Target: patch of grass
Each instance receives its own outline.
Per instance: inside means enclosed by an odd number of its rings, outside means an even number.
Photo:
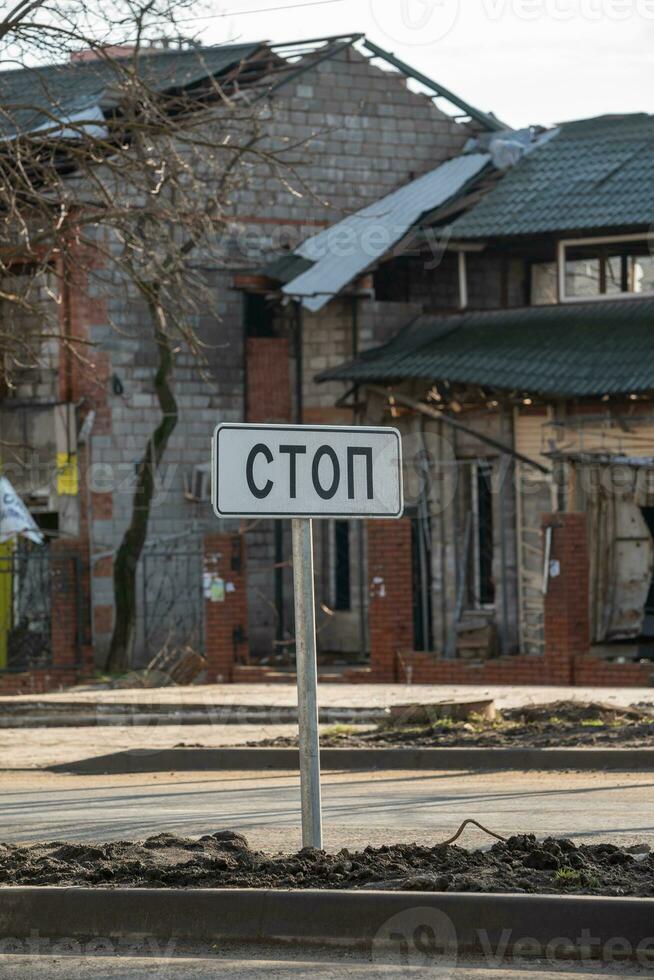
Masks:
[[[590,719],[584,719],[580,722],[582,727],[604,727],[605,723],[603,719],[599,718],[594,718]]]
[[[563,888],[586,887],[599,887],[599,881],[595,876],[585,871],[565,867],[557,870],[553,876],[553,882],[559,887]]]
[[[483,714],[475,712],[471,712],[467,720],[474,728],[483,731],[491,729],[497,729],[503,727],[505,724],[499,714],[494,721],[489,721]]]
[[[583,877],[581,871],[569,868],[558,868],[553,876],[553,880],[559,887],[571,887],[583,885]]]
[[[320,731],[322,736],[337,737],[346,737],[359,731],[358,727],[354,725],[342,723],[336,723]]]
[[[436,729],[454,729],[463,723],[454,720],[450,717],[434,718],[431,722],[419,723],[414,721],[412,722],[402,723],[401,719],[393,719],[381,720],[377,725],[378,732],[389,733],[400,733],[404,735],[425,735]]]

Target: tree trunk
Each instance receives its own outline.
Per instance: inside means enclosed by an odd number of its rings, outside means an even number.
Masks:
[[[156,473],[178,420],[178,408],[170,383],[173,364],[172,349],[166,331],[166,318],[156,291],[149,291],[147,298],[154,327],[158,351],[158,366],[154,381],[154,386],[162,415],[161,421],[148,440],[142,457],[138,465],[131,520],[116,554],[113,577],[114,584],[115,622],[106,670],[112,673],[124,672],[130,666],[134,644],[137,611],[136,578],[138,563],[146,540],[151,506],[154,494]]]

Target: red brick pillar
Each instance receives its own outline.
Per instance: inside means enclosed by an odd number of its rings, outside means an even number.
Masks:
[[[288,338],[249,338],[246,342],[246,373],[247,377],[246,418],[248,422],[286,422],[291,419],[292,411],[289,351]]]
[[[369,624],[372,673],[375,681],[396,681],[397,653],[401,650],[412,650],[414,641],[413,628],[412,565],[411,524],[409,519],[393,520],[370,520],[367,526],[368,552]]]
[[[544,629],[545,657],[549,683],[574,683],[574,657],[588,654],[590,645],[589,602],[589,562],[586,515],[582,513],[561,513],[543,515],[544,541],[548,527],[551,531],[550,568],[544,603]]]
[[[82,668],[83,645],[84,640],[82,614],[84,564],[82,557],[83,550],[82,546],[74,548],[69,541],[63,539],[53,541],[51,545],[51,646],[53,675],[61,685],[73,684]]]
[[[228,682],[232,680],[234,663],[247,663],[247,600],[243,537],[237,534],[211,534],[204,537],[204,576],[205,652],[208,663],[208,681],[213,682]]]

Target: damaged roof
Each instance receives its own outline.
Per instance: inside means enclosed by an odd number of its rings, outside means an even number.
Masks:
[[[295,251],[294,255],[311,263],[310,267],[284,285],[282,291],[288,296],[301,300],[304,307],[316,313],[345,287],[394,247],[424,215],[454,198],[490,164],[490,155],[485,153],[469,153],[454,158],[332,226],[305,240]]]
[[[461,313],[449,316],[421,315],[384,346],[366,352],[357,359],[318,375],[318,381],[385,382],[419,379],[477,386],[492,389],[574,397],[643,393],[654,390],[654,299],[632,299]]]
[[[0,72],[0,134],[6,138],[51,127],[55,119],[65,122],[97,117],[96,107],[106,104],[114,105],[115,100],[110,93],[119,76],[111,60],[97,59],[88,61],[73,61],[63,64],[11,70]],[[197,49],[169,50],[144,49],[139,59],[139,71],[146,82],[154,91],[165,92],[188,87],[206,78],[219,75],[251,56],[262,46],[259,42]],[[116,60],[123,64],[130,62],[128,57]]]
[[[155,92],[166,92],[187,89],[211,77],[217,77],[260,54],[269,57],[279,73],[263,71],[258,83],[261,95],[269,95],[325,59],[333,57],[354,45],[366,59],[382,63],[419,84],[433,100],[443,100],[458,110],[456,118],[466,117],[475,120],[482,131],[493,132],[506,127],[491,114],[480,111],[440,84],[417,71],[359,33],[288,42],[261,41],[244,44],[230,44],[207,47],[172,48],[142,47],[139,53],[139,73]],[[117,93],[111,91],[117,80],[116,62],[129,64],[134,54],[117,55],[113,59],[76,57],[63,64],[43,65],[0,72],[0,138],[9,139],[17,135],[48,129],[60,122],[78,124],[90,117],[93,123],[99,118],[99,107],[114,107]]]
[[[654,223],[654,116],[642,113],[620,116],[606,116],[562,124],[554,134],[512,168],[479,203],[452,223],[451,232],[458,239],[482,239],[567,231],[601,230],[627,226],[646,227]]]

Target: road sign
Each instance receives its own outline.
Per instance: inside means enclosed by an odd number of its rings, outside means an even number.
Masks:
[[[403,513],[400,434],[396,429],[388,427],[357,427],[235,424],[225,423],[215,429],[213,447],[213,503],[216,514],[221,517],[397,518]]]
[[[296,651],[303,846],[322,848],[322,832],[317,689],[317,675],[312,518],[399,518],[403,510],[401,443],[398,430],[388,427],[353,427],[223,423],[216,428],[213,439],[212,496],[214,510],[219,517],[292,518],[293,569],[294,575]]]

